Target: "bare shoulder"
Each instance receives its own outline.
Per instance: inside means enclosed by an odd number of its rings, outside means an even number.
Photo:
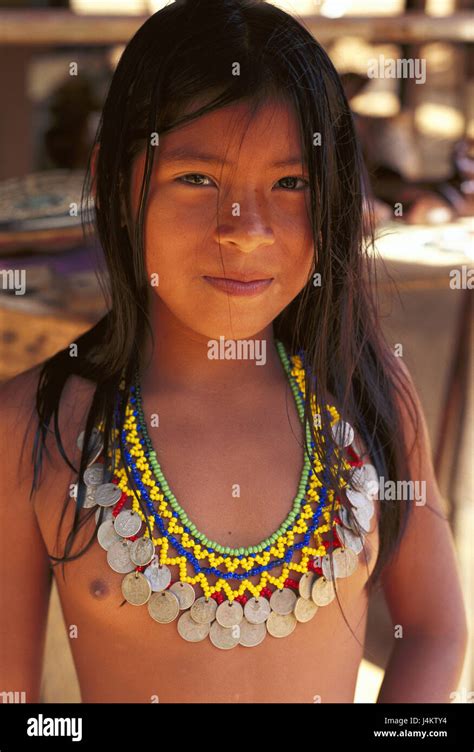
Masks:
[[[20,462],[20,451],[24,445],[22,457],[26,450],[32,450],[34,435],[38,422],[38,418],[36,402],[40,376],[43,362],[0,384],[0,416],[3,440],[8,446],[12,454],[17,455]],[[76,427],[82,423],[87,416],[96,386],[93,382],[72,374],[67,380],[61,396],[59,411],[59,425],[65,430],[60,432],[67,443]],[[56,453],[52,436],[48,435],[47,444],[50,457],[54,460]]]
[[[61,484],[67,479],[64,462],[60,463],[54,440],[48,437],[47,443],[51,461],[56,467],[53,471],[47,462],[44,467],[45,483],[37,497],[30,493],[33,474],[32,453],[38,420],[36,413],[36,396],[41,370],[42,363],[0,385],[0,577],[2,584],[0,591],[0,641],[3,647],[0,657],[0,673],[7,687],[15,690],[20,688],[26,692],[27,702],[37,702],[40,695],[41,669],[52,572],[44,519],[38,515],[38,506],[46,506],[57,514],[62,493]],[[66,427],[71,417],[76,420],[86,412],[90,386],[80,380],[71,379],[61,401],[62,425],[66,442],[70,444]]]
[[[80,451],[77,445],[77,437],[84,428],[96,387],[95,383],[74,375],[69,376],[64,386],[59,404],[58,425],[64,457],[58,446],[52,420],[47,432],[35,489],[33,489],[34,468],[33,448],[39,421],[36,409],[36,396],[42,364],[20,374],[1,386],[2,407],[0,411],[2,426],[0,441],[0,515],[7,528],[11,509],[10,498],[15,497],[15,512],[23,521],[23,539],[26,549],[30,551],[34,548],[46,567],[50,566],[49,556],[63,556],[65,535],[72,525],[75,509],[72,496],[80,460]]]

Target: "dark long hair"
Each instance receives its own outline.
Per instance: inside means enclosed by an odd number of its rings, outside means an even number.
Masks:
[[[108,266],[108,280],[103,284],[109,312],[78,340],[78,357],[71,358],[66,348],[43,363],[37,390],[38,429],[35,442],[32,493],[37,489],[47,428],[52,420],[59,449],[80,478],[88,462],[87,447],[92,427],[104,420],[105,454],[111,446],[113,427],[122,425],[134,365],[142,357],[148,337],[154,338],[148,314],[150,289],[145,267],[144,218],[155,148],[149,134],[164,133],[224,105],[244,99],[253,109],[273,95],[291,103],[297,116],[302,147],[310,178],[310,209],[315,255],[315,272],[321,275],[322,286],[314,286],[312,278],[273,323],[274,333],[292,353],[303,351],[306,383],[305,415],[317,448],[324,454],[330,448],[331,434],[323,411],[321,431],[312,425],[311,400],[322,406],[332,400],[359,432],[380,476],[391,480],[409,479],[404,433],[398,403],[410,393],[390,348],[382,336],[374,291],[375,267],[370,251],[374,238],[368,179],[355,132],[353,118],[337,72],[325,52],[302,22],[274,6],[252,0],[196,0],[176,2],[151,16],[128,43],[115,70],[93,146],[99,146],[95,180],[89,162],[83,193],[85,218],[93,195],[95,202],[93,220]],[[73,467],[62,446],[58,426],[58,409],[64,384],[72,373],[87,379],[96,385],[86,424],[86,435],[79,469]],[[367,587],[371,589],[396,549],[405,528],[411,503],[383,503],[381,507],[379,555]],[[123,206],[128,207],[128,189],[132,159],[146,147],[146,161],[137,220],[133,227],[123,225]],[[54,560],[63,563],[84,553],[93,543],[94,535],[82,551],[69,556],[77,532],[85,520],[78,518],[84,499],[84,486],[80,484],[74,523],[67,539],[64,555]],[[346,472],[339,461],[329,479],[329,485],[338,495],[340,476]],[[126,386],[114,423],[114,405],[122,375]],[[240,62],[240,75],[231,75],[234,62]],[[205,95],[204,106],[191,109]],[[314,134],[320,134],[320,145],[314,146]]]

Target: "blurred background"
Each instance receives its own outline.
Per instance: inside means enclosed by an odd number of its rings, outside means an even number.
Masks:
[[[300,17],[328,52],[341,77],[352,108],[370,175],[377,225],[376,255],[379,279],[379,298],[386,337],[411,370],[426,414],[438,480],[453,531],[468,613],[474,613],[472,544],[474,539],[472,392],[472,305],[474,229],[474,18],[467,0],[284,0],[274,3]],[[97,241],[83,239],[79,207],[85,167],[109,82],[125,44],[148,16],[169,2],[130,0],[0,0],[0,95],[4,103],[0,125],[0,381],[6,380],[68,345],[102,316],[106,308],[96,275],[102,257]],[[56,587],[52,590],[42,691],[42,702],[80,702],[80,695]],[[381,593],[370,601],[366,652],[359,673],[355,702],[375,702],[392,643],[392,625]],[[417,60],[409,75],[372,75],[369,61]],[[471,643],[455,701],[466,701],[474,687],[473,654]]]

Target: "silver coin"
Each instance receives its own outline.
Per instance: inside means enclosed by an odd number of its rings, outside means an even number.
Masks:
[[[299,622],[308,622],[313,618],[317,611],[318,607],[312,599],[307,599],[303,597],[299,597],[296,602],[294,610],[294,614],[296,618]]]
[[[103,450],[103,445],[102,434],[98,429],[94,427],[91,432],[88,447],[90,456],[87,463],[90,465],[99,457]],[[85,435],[85,431],[81,431],[77,439],[77,445],[80,451],[83,452],[83,444]]]
[[[300,596],[307,599],[311,599],[311,592],[313,583],[315,579],[315,575],[312,571],[308,571],[302,575],[299,581],[299,586],[298,588]]]
[[[102,517],[101,521],[103,522],[107,520],[108,519],[112,519],[113,521],[113,515],[112,508],[110,507],[102,507],[98,506],[97,511],[96,509],[95,516],[96,524],[99,523],[100,518],[100,514],[102,511]]]
[[[107,552],[107,560],[110,567],[116,572],[125,574],[134,570],[136,565],[130,560],[129,550],[130,542],[122,539],[111,545]]]
[[[340,548],[334,552],[334,565],[336,577],[343,578],[350,576],[357,569],[358,563],[358,556],[349,548],[340,549]]]
[[[341,544],[345,547],[350,548],[357,556],[363,549],[363,541],[362,537],[357,535],[352,531],[341,526],[336,523],[335,527],[337,536]]]
[[[171,591],[175,594],[178,599],[180,610],[187,609],[191,607],[195,600],[196,594],[194,588],[188,583],[179,581],[172,584],[169,589]]]
[[[379,479],[376,468],[372,464],[368,463],[354,469],[351,478],[351,485],[357,490],[367,495],[372,498],[377,495],[380,486]]]
[[[358,520],[359,516],[363,519],[371,519],[374,514],[375,508],[374,501],[363,493],[347,488],[346,493],[349,500],[354,506],[354,514]]]
[[[261,596],[257,598],[253,597],[247,600],[244,607],[244,615],[247,621],[252,624],[260,624],[265,622],[271,611],[270,603],[267,598]]]
[[[166,591],[156,592],[152,594],[148,602],[148,609],[151,617],[156,621],[160,623],[170,623],[175,619],[179,612],[179,603],[177,597],[171,592],[167,590]]]
[[[370,533],[371,522],[370,522],[373,515],[373,510],[365,508],[356,508],[352,511],[361,529],[366,533]]]
[[[333,424],[331,428],[334,440],[339,446],[346,447],[350,445],[354,440],[355,435],[354,430],[350,424],[346,421],[340,420]]]
[[[128,538],[138,533],[142,525],[142,520],[139,514],[130,509],[128,509],[120,512],[116,517],[114,522],[114,526],[117,533],[124,538]]]
[[[99,463],[95,463],[90,466],[84,471],[83,476],[84,483],[89,487],[95,487],[99,486],[103,484],[105,468],[103,464]]]
[[[86,491],[84,499],[83,508],[91,508],[95,506],[96,506],[95,493],[95,488],[92,488],[86,487]]]
[[[357,508],[363,508],[368,506],[369,500],[367,496],[362,492],[353,489],[347,486],[345,490],[347,497],[353,506]]]
[[[214,598],[207,598],[204,596],[199,597],[201,598],[196,599],[190,609],[190,614],[194,621],[199,624],[210,623],[214,620],[217,607],[217,603]]]
[[[103,484],[97,487],[95,493],[95,500],[98,505],[106,507],[115,505],[120,499],[122,495],[121,489],[116,485],[112,483],[106,483],[108,484]]]
[[[108,551],[112,544],[116,542],[121,540],[120,536],[116,532],[113,523],[113,519],[108,519],[101,523],[97,531],[97,539],[100,545],[104,550]]]
[[[152,562],[144,571],[144,574],[149,581],[153,592],[158,592],[166,590],[171,581],[171,570],[165,565],[161,565]]]
[[[239,644],[240,634],[240,630],[233,627],[224,627],[216,620],[214,620],[211,625],[209,633],[209,638],[213,645],[218,648],[227,650],[233,648]]]
[[[148,537],[140,537],[131,543],[130,552],[130,557],[137,566],[145,566],[149,564],[155,555],[155,547],[152,540]]]
[[[270,598],[270,605],[272,610],[276,613],[283,616],[286,615],[291,614],[294,608],[297,598],[297,597],[294,591],[285,587],[283,589],[274,591]]]
[[[324,577],[320,577],[313,583],[312,594],[312,599],[317,606],[326,606],[334,600],[336,594],[333,582],[329,581]]]
[[[332,568],[330,555],[325,555],[322,559],[321,567],[324,577],[328,580],[332,580],[333,578]],[[334,575],[335,577],[335,572]]]
[[[186,611],[180,615],[177,625],[178,632],[183,639],[190,642],[198,642],[203,640],[208,636],[210,629],[210,622],[202,623],[198,623],[192,619],[189,611]]]
[[[147,603],[151,595],[151,587],[149,582],[143,574],[139,572],[133,572],[126,575],[123,580],[121,587],[123,596],[130,604],[139,606]]]
[[[349,511],[346,507],[342,507],[338,512],[344,527],[356,534],[358,533],[357,522],[355,519],[353,510]]]
[[[245,647],[253,647],[259,645],[266,637],[267,631],[265,622],[255,623],[250,622],[244,617],[242,621],[238,626],[240,631],[239,644]]]
[[[224,627],[232,627],[237,625],[242,621],[244,612],[241,604],[237,601],[231,602],[226,600],[217,606],[215,617],[219,624]]]
[[[265,621],[267,631],[274,637],[283,637],[287,636],[293,632],[297,624],[297,619],[293,613],[282,615],[272,611],[269,616],[266,622]]]

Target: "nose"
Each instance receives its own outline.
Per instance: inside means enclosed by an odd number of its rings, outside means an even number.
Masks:
[[[237,202],[225,206],[226,221],[217,224],[215,235],[215,241],[240,249],[242,252],[249,253],[256,249],[274,244],[274,233],[263,208],[254,195],[252,199],[245,199],[241,203]]]

